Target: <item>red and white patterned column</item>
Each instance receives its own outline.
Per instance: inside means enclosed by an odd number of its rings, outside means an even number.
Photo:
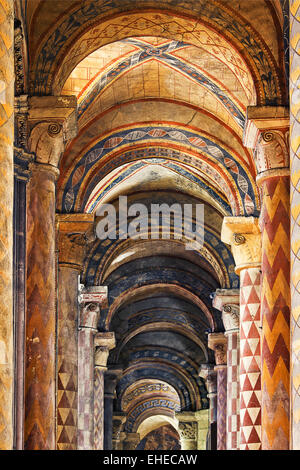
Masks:
[[[103,450],[104,446],[104,375],[107,369],[107,362],[109,351],[115,347],[115,337],[113,332],[99,332],[95,337],[95,365],[94,388],[94,450]]]
[[[216,364],[215,369],[217,372],[217,388],[218,392],[217,397],[217,450],[226,450],[226,420],[227,398],[227,339],[223,333],[212,333],[208,335],[208,347],[215,351],[215,360]]]
[[[261,450],[261,358],[260,327],[261,323],[260,314],[260,293],[261,273],[259,268],[250,268],[241,270],[240,277],[240,287],[241,291],[240,306],[241,325],[240,334],[240,349],[241,353],[240,372],[240,378],[241,398],[240,407],[241,425],[240,450]]]
[[[94,340],[97,333],[97,326],[100,314],[100,307],[107,297],[107,288],[100,286],[93,286],[83,289],[79,297],[80,309],[79,329],[78,340],[78,441],[77,446],[78,450],[94,450],[94,348]]]
[[[224,242],[230,244],[236,264],[236,271],[240,276],[240,402],[240,450],[261,450],[261,353],[260,328],[261,324],[260,313],[260,296],[261,274],[260,270],[261,252],[261,236],[257,218],[251,217],[228,217],[224,219],[221,238]]]
[[[227,444],[226,446],[227,450],[239,450],[239,444],[240,417],[239,394],[239,351],[240,347],[239,340],[239,290],[233,289],[218,289],[215,294],[213,305],[216,309],[222,311],[222,317],[225,330],[225,335],[228,339],[227,346],[227,418],[226,423]]]

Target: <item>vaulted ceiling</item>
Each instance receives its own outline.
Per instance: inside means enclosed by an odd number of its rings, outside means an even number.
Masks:
[[[175,403],[182,409],[193,410],[208,407],[204,382],[198,375],[199,365],[214,360],[207,346],[206,331],[222,331],[221,313],[213,309],[210,298],[217,288],[239,287],[232,254],[219,237],[224,215],[258,215],[260,207],[259,196],[255,181],[256,170],[252,153],[243,146],[243,128],[248,106],[287,103],[283,34],[284,16],[280,1],[254,0],[250,2],[235,0],[218,1],[196,0],[85,0],[20,0],[17,6],[27,20],[24,25],[29,52],[25,66],[28,71],[27,91],[32,95],[58,94],[76,95],[78,102],[78,134],[67,146],[60,163],[60,177],[57,184],[57,212],[95,212],[105,203],[117,204],[119,195],[127,195],[130,203],[192,203],[205,205],[205,237],[203,247],[198,251],[185,250],[185,240],[96,240],[90,245],[82,281],[90,285],[108,285],[109,303],[99,325],[99,329],[115,331],[118,345],[110,357],[110,365],[120,364],[125,372],[117,387],[119,410],[127,411],[123,400],[145,380],[167,385]]]

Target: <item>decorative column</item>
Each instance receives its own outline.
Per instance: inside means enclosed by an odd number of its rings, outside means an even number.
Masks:
[[[184,412],[176,413],[175,415],[178,420],[178,430],[180,437],[181,446],[181,450],[206,450],[206,442],[209,425],[209,410],[205,409],[194,412]]]
[[[291,375],[291,443],[290,448],[294,450],[300,450],[300,343],[300,234],[299,220],[300,208],[300,188],[299,184],[300,172],[300,151],[299,146],[300,124],[300,119],[299,115],[300,103],[299,89],[300,85],[300,57],[299,44],[300,22],[299,10],[300,4],[300,0],[290,0],[290,158],[291,176],[290,180],[291,188],[291,359],[291,364],[292,368]]]
[[[1,204],[0,217],[0,297],[1,301],[0,318],[0,450],[10,450],[13,446],[13,198],[14,177],[13,160],[14,117],[14,2],[0,2],[0,127],[1,131],[0,138],[0,200]]]
[[[262,333],[262,450],[284,450],[289,449],[290,432],[290,278],[290,221],[289,136],[289,113],[286,107],[248,107],[244,138],[244,144],[249,148],[255,149],[255,157],[257,169],[257,183],[260,189],[262,205],[260,220],[260,226],[262,234],[261,299]]]
[[[261,262],[261,235],[257,218],[251,217],[225,217],[223,224],[221,236],[222,242],[230,244],[236,265],[236,272],[240,277],[240,450],[261,450],[261,444],[261,328],[260,306]]]
[[[207,396],[209,400],[210,405],[209,412],[209,422],[210,426],[208,436],[207,446],[207,450],[217,450],[217,373],[212,365],[203,364],[200,369],[199,374],[205,381],[208,392]]]
[[[35,162],[30,164],[31,178],[27,187],[28,191],[27,218],[27,306],[26,329],[26,360],[25,383],[25,450],[52,450],[56,448],[55,429],[55,358],[56,312],[56,277],[55,254],[55,183],[59,173],[58,166],[60,157],[64,149],[65,142],[76,133],[76,124],[75,117],[76,101],[71,97],[34,97],[29,99],[29,128],[30,132],[29,145],[30,151],[35,153]]]
[[[107,297],[107,288],[103,286],[92,286],[85,288],[83,287],[79,297],[80,313],[78,340],[78,437],[77,446],[78,450],[94,450],[94,370],[95,356],[94,351],[95,347],[94,342],[95,335],[97,334],[97,326],[99,321],[101,305],[105,304]]]
[[[223,333],[210,333],[208,336],[208,347],[215,351],[215,358],[216,364],[215,369],[217,372],[217,388],[218,392],[217,401],[217,450],[226,450],[226,430],[227,396],[227,339]]]
[[[227,420],[226,429],[227,439],[226,450],[239,450],[239,444],[240,419],[239,374],[240,347],[239,328],[239,290],[233,289],[218,289],[215,294],[213,302],[214,307],[222,312],[222,317],[225,330],[225,335],[227,338],[227,410]]]
[[[15,375],[14,398],[14,448],[21,451],[24,447],[24,405],[25,367],[25,323],[26,301],[26,192],[26,187],[30,177],[29,165],[34,159],[34,155],[27,152],[27,135],[28,101],[26,95],[16,96],[14,105],[15,113],[14,156],[14,194],[13,217],[13,285],[14,329],[14,365]],[[15,29],[15,49],[16,47],[16,38],[23,35],[16,35]]]
[[[106,367],[109,354],[109,351],[115,347],[115,336],[113,332],[100,332],[95,337],[95,345],[96,349],[95,354],[95,361],[94,406],[94,450],[104,450],[104,374],[108,368]],[[112,420],[112,409],[110,419]]]
[[[123,370],[117,367],[110,367],[105,374],[104,379],[104,450],[112,450],[113,446],[112,440],[113,436],[113,402],[115,395],[117,383],[121,376],[122,376]]]
[[[33,160],[33,155],[20,148],[15,148],[14,153],[14,206],[13,229],[14,237],[13,264],[14,278],[13,276],[14,296],[14,359],[15,379],[14,402],[14,449],[23,450],[24,434],[24,384],[25,379],[24,375],[25,337],[25,319],[26,297],[26,188],[30,175],[28,164]]]
[[[78,388],[78,294],[79,276],[83,266],[88,239],[88,233],[93,231],[94,214],[58,214],[56,218],[57,225],[58,271],[58,304],[57,327],[57,428],[57,450],[77,450],[77,410]]]

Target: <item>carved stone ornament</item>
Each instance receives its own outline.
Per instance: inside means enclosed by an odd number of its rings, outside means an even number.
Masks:
[[[260,228],[259,227],[259,219],[255,217],[224,217],[221,234],[221,240],[225,243],[231,245],[232,253],[234,257],[236,268],[235,270],[238,275],[242,269],[254,267],[259,267],[261,263],[261,244],[262,244]]]
[[[91,328],[96,330],[100,314],[100,307],[98,303],[83,303],[85,302],[81,303],[80,320],[80,328]]]
[[[240,310],[238,305],[225,305],[223,309],[223,313],[222,316],[223,322],[226,332],[240,331],[239,330],[239,326]]]
[[[212,333],[208,335],[208,347],[213,350],[214,350],[215,354],[215,361],[217,366],[220,365],[226,365],[227,363],[227,339],[224,333]]]
[[[106,368],[108,358],[109,354],[109,349],[108,347],[100,346],[95,348],[95,366],[97,367]]]
[[[289,166],[289,129],[285,129],[281,130],[274,130],[262,132],[258,141],[256,152],[256,163],[258,174],[271,169],[286,168],[290,167]]]
[[[180,422],[179,425],[179,430],[180,436],[182,439],[189,440],[197,440],[197,423],[195,422],[190,422],[192,423],[186,422]]]

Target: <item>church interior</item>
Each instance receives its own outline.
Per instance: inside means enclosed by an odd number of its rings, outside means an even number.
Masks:
[[[300,450],[300,136],[300,0],[0,0],[0,450]],[[147,237],[149,226],[141,226],[135,237],[123,236],[119,201],[125,195],[129,205],[151,209],[152,205],[202,205],[204,213],[202,246],[185,249],[195,230],[195,213],[190,214],[188,228],[180,239],[174,228],[169,238],[162,236],[168,222],[160,217],[155,238]],[[115,237],[97,237],[100,210],[107,204],[116,211]]]

